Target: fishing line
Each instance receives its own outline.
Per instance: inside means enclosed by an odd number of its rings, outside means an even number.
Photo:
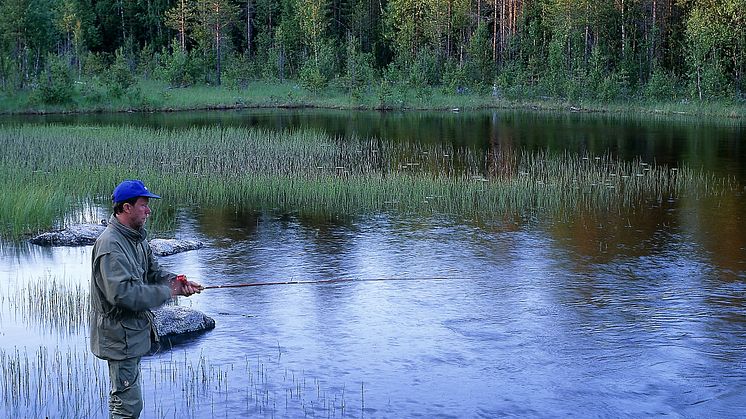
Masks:
[[[273,282],[260,282],[236,284],[228,284],[203,286],[203,290],[212,289],[237,288],[265,286],[290,285],[316,285],[342,283],[357,282],[373,282],[396,281],[443,281],[460,279],[464,278],[446,277],[403,277],[401,278],[348,278],[321,280],[293,280]]]

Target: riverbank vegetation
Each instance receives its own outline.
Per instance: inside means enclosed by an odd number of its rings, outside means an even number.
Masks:
[[[744,0],[644,0],[605,2],[554,0],[247,0],[190,0],[158,2],[9,0],[0,3],[0,112],[40,112],[158,110],[260,106],[311,106],[376,109],[513,107],[698,114],[743,117],[745,113],[746,25]]]
[[[363,395],[345,391],[344,385],[328,383],[282,366],[278,358],[240,358],[230,363],[217,363],[204,356],[188,358],[185,354],[142,359],[142,384],[148,393],[144,414],[148,417],[168,417],[178,412],[179,417],[190,418],[213,417],[221,404],[231,404],[231,413],[246,416],[258,415],[305,416],[344,417],[350,410],[361,409]],[[105,362],[94,357],[88,350],[44,345],[34,348],[22,347],[0,348],[0,408],[11,417],[105,417],[108,411],[109,389],[108,371]],[[241,394],[241,402],[235,402],[236,393]]]
[[[232,128],[209,128],[177,130],[128,127],[50,126],[0,127],[0,143],[5,151],[0,157],[1,233],[13,237],[64,224],[70,213],[83,212],[88,208],[109,206],[111,189],[124,177],[141,179],[166,196],[166,208],[154,211],[153,226],[174,213],[173,207],[213,206],[340,216],[389,210],[449,214],[459,216],[499,216],[507,214],[564,216],[580,209],[612,211],[623,206],[632,207],[675,199],[682,195],[715,194],[731,186],[732,180],[722,179],[683,167],[658,166],[641,160],[621,161],[611,156],[511,152],[498,149],[479,150],[442,144],[397,143],[376,139],[339,139],[314,131],[272,131]]]

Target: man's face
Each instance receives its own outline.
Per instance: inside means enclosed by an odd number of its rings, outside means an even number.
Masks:
[[[147,219],[151,212],[149,205],[149,198],[145,197],[139,197],[134,205],[125,204],[125,211],[128,215],[129,221],[130,221],[129,226],[135,229],[139,229],[143,227]]]

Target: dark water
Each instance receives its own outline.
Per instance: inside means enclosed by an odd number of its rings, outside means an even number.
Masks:
[[[580,213],[565,222],[505,216],[489,220],[468,220],[445,217],[416,218],[396,213],[372,214],[334,221],[221,209],[179,209],[177,237],[204,240],[206,248],[160,259],[162,264],[208,285],[296,280],[439,277],[448,279],[275,286],[214,290],[178,302],[196,308],[217,319],[217,328],[146,359],[143,366],[147,417],[436,417],[649,417],[742,417],[746,402],[746,237],[745,202],[742,189],[709,200],[692,197],[613,213]],[[649,161],[687,164],[746,183],[746,156],[742,127],[733,123],[674,120],[635,121],[600,115],[552,115],[508,112],[399,114],[261,111],[134,116],[126,115],[61,118],[60,123],[138,123],[173,128],[203,124],[248,125],[276,128],[312,127],[339,135],[374,136],[399,141],[450,142],[461,146],[608,152],[625,159],[640,156]],[[84,327],[69,331],[52,328],[12,302],[25,286],[51,280],[87,285],[91,247],[48,249],[5,243],[0,254],[0,350],[27,352],[32,361],[38,348],[80,355],[66,365],[80,365],[86,386],[74,387],[75,394],[84,393],[77,408],[54,398],[36,410],[4,401],[0,408],[10,415],[44,416],[49,410],[67,416],[103,417],[101,385],[93,385],[96,361],[82,358],[87,344]],[[53,386],[66,380],[48,374]]]

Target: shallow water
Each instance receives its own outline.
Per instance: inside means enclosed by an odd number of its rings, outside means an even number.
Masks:
[[[324,417],[569,417],[740,417],[746,405],[746,379],[743,354],[746,349],[746,235],[743,192],[704,201],[689,197],[615,213],[582,213],[563,221],[509,216],[483,221],[434,216],[426,218],[394,213],[371,214],[329,221],[288,215],[205,208],[181,209],[174,237],[203,240],[205,248],[160,259],[163,265],[207,285],[300,280],[400,278],[396,281],[363,281],[313,285],[286,285],[210,290],[179,302],[216,318],[217,329],[166,348],[143,362],[147,417],[319,416]],[[66,368],[45,364],[47,374],[36,374],[45,404],[21,402],[40,398],[31,391],[13,397],[3,385],[0,416],[30,416],[105,417],[105,364],[86,355],[86,328],[52,327],[15,303],[29,284],[54,280],[71,289],[78,283],[87,291],[91,247],[44,249],[24,244],[3,243],[0,249],[0,330],[4,383],[9,382],[12,353],[28,354],[32,372],[41,347],[65,361]],[[739,127],[719,128],[725,134],[706,145],[697,140],[701,128],[671,123],[671,127],[599,120],[579,130],[539,116],[513,118],[514,130],[502,127],[509,122],[496,122],[495,131],[515,133],[515,147],[538,147],[535,121],[567,134],[567,148],[578,149],[580,132],[590,138],[583,144],[609,144],[602,132],[643,132],[639,144],[618,143],[624,155],[652,154],[652,158],[697,161],[708,171],[721,172],[723,164],[735,176],[743,180],[743,145]],[[55,397],[57,385],[72,382],[66,394],[76,394],[76,404]]]

